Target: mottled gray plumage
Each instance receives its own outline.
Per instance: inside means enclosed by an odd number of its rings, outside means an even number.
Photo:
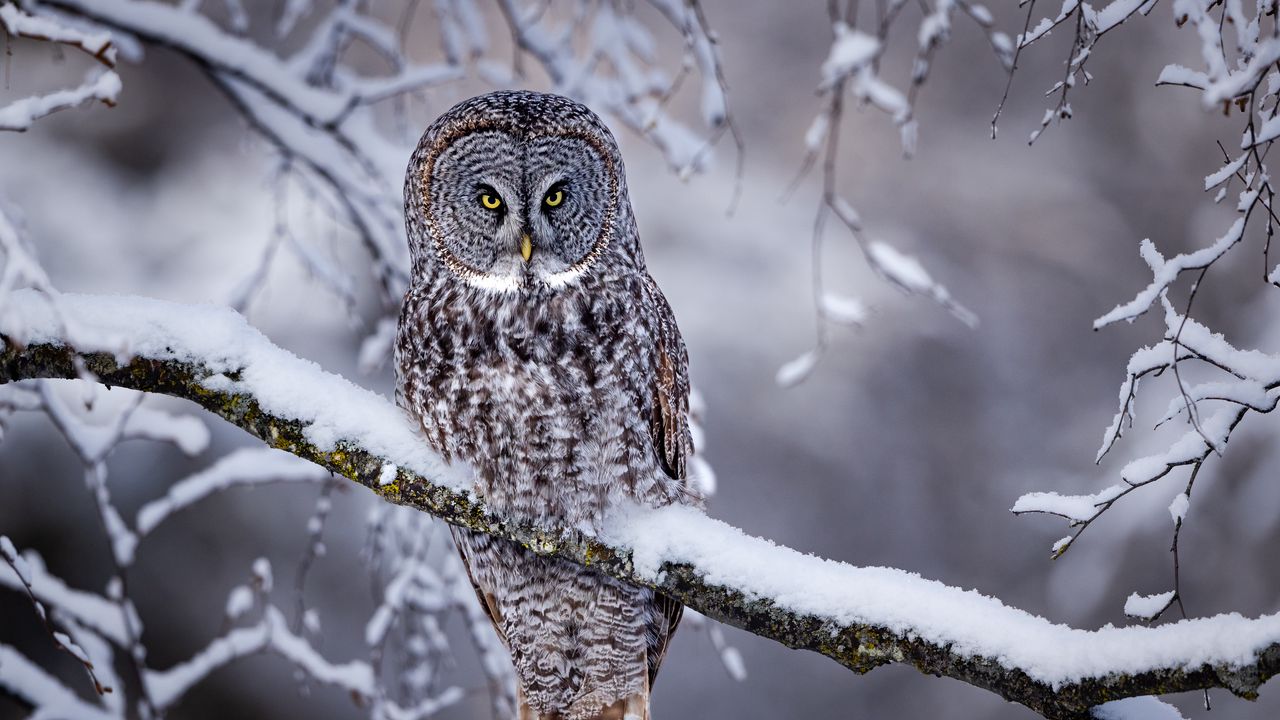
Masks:
[[[669,306],[644,266],[620,154],[613,136],[594,113],[568,98],[531,92],[497,92],[468,100],[452,108],[427,129],[410,162],[405,186],[406,218],[413,266],[396,342],[397,401],[418,420],[428,441],[447,459],[475,469],[477,490],[497,513],[545,525],[600,529],[608,509],[626,501],[654,505],[696,501],[684,479],[692,448],[688,428],[687,356]],[[679,618],[680,606],[646,589],[632,587],[560,560],[538,557],[507,541],[455,529],[454,536],[479,597],[512,655],[520,688],[522,717],[552,719],[647,717],[649,689]]]

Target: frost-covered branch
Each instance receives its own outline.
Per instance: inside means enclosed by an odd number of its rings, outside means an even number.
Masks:
[[[437,59],[421,61],[404,42],[418,2],[407,0],[402,12],[383,13],[365,3],[295,0],[284,5],[266,43],[249,31],[253,17],[237,2],[226,27],[204,13],[200,2],[174,4],[150,0],[23,0],[12,10],[43,24],[64,17],[89,25],[102,37],[116,35],[177,52],[197,65],[280,157],[279,185],[296,176],[311,199],[319,202],[353,230],[370,256],[382,312],[362,354],[367,367],[390,355],[390,335],[379,331],[397,311],[407,280],[400,191],[405,165],[422,123],[407,121],[407,102],[434,88],[473,74],[500,88],[524,82],[523,56],[531,57],[550,80],[554,91],[579,98],[650,142],[682,176],[706,166],[711,148],[728,132],[737,144],[740,175],[742,144],[729,109],[727,89],[714,35],[698,2],[650,0],[658,21],[642,21],[629,3],[583,2],[568,11],[519,0],[498,0],[497,7],[511,34],[516,58],[509,68],[496,59],[483,9],[473,0],[451,0],[434,3],[438,44],[424,48]],[[240,307],[263,281],[278,244],[293,250],[312,275],[350,307],[356,303],[348,271],[293,240],[282,221],[258,268],[235,293]],[[702,128],[687,124],[670,112],[669,102],[687,79],[699,78]],[[677,70],[669,73],[653,32],[664,27],[682,37],[685,47]],[[64,104],[100,88],[105,80],[43,102]],[[356,59],[350,48],[371,49],[382,70]],[[401,27],[386,18],[400,16]]]
[[[887,114],[898,129],[905,156],[915,154],[917,127],[915,100],[929,75],[935,53],[949,38],[957,13],[968,19],[987,36],[1001,65],[1009,69],[1012,63],[1012,45],[1007,35],[996,30],[992,14],[983,5],[963,0],[939,0],[932,7],[922,2],[916,37],[918,45],[905,93],[885,79],[881,66],[894,24],[904,24],[906,0],[888,0],[865,10],[857,3],[829,3],[828,8],[833,40],[820,72],[819,95],[822,106],[804,136],[805,152],[799,173],[786,195],[792,192],[821,160],[821,194],[812,229],[811,253],[813,302],[816,310],[817,334],[815,347],[781,367],[775,379],[785,387],[803,381],[826,351],[833,326],[861,326],[868,312],[860,300],[826,290],[823,259],[828,219],[833,218],[851,235],[869,267],[881,278],[906,293],[931,299],[969,327],[977,326],[978,317],[951,296],[947,288],[935,280],[918,260],[882,240],[869,237],[860,216],[839,188],[837,173],[841,135],[849,99]]]
[[[11,572],[0,565],[0,585],[26,594],[56,645],[83,665],[99,695],[98,704],[81,701],[68,705],[70,689],[9,647],[3,650],[19,658],[0,670],[0,687],[40,713],[80,717],[160,717],[214,670],[249,654],[274,653],[295,664],[301,681],[340,686],[357,702],[368,706],[372,718],[426,718],[463,697],[460,689],[431,683],[403,691],[389,691],[378,664],[356,659],[338,664],[325,659],[312,644],[320,633],[318,614],[306,607],[303,588],[307,567],[324,551],[321,535],[332,479],[328,470],[281,451],[264,447],[236,451],[171,486],[165,495],[142,506],[132,524],[120,514],[107,491],[105,458],[123,439],[148,439],[174,443],[189,452],[202,448],[208,434],[196,417],[161,412],[140,403],[143,396],[128,390],[123,403],[112,406],[121,390],[108,394],[97,385],[68,386],[48,379],[0,387],[0,409],[44,412],[79,456],[111,550],[113,576],[104,595],[71,588],[48,570],[35,550],[20,553],[0,534],[0,555]],[[176,666],[160,671],[147,664],[142,621],[129,597],[128,579],[137,547],[168,517],[228,488],[280,482],[322,484],[325,488],[317,505],[317,516],[308,525],[308,553],[298,571],[295,620],[289,623],[270,603],[274,573],[264,557],[253,562],[251,582],[231,589],[226,604],[226,623],[231,629]],[[415,593],[417,616],[430,616],[459,607],[457,592],[427,589]],[[131,690],[115,680],[113,660],[119,651],[128,661],[138,683],[136,700],[122,697]],[[432,572],[425,557],[404,557],[391,551],[389,558],[413,572]],[[405,677],[435,681],[439,674],[417,668]],[[433,638],[414,647],[440,648],[448,645]],[[80,363],[75,370],[82,379],[90,372]],[[432,537],[428,529],[419,528],[418,538]],[[47,295],[39,295],[46,304],[55,302]],[[69,317],[59,311],[58,323]],[[256,615],[256,624],[243,624]]]
[[[1084,718],[1095,705],[1121,698],[1220,686],[1244,697],[1254,697],[1263,681],[1280,671],[1280,615],[1251,619],[1225,615],[1165,625],[1082,631],[1051,623],[974,592],[956,589],[893,569],[854,567],[805,555],[749,536],[690,508],[628,509],[610,520],[606,536],[588,537],[576,531],[520,525],[490,514],[472,491],[467,469],[445,464],[422,441],[409,419],[385,400],[276,347],[232,311],[135,299],[63,295],[60,306],[80,330],[68,338],[42,294],[19,290],[8,299],[16,311],[1,329],[0,381],[77,376],[76,358],[102,383],[187,398],[277,447],[367,486],[388,501],[421,510],[453,524],[511,539],[538,553],[564,558],[630,582],[654,587],[706,615],[794,647],[817,651],[860,673],[891,662],[909,663],[924,672],[952,676],[1023,704],[1048,718]],[[258,644],[265,627],[291,652],[294,635],[276,630],[268,610],[262,625],[236,636],[218,656]],[[397,590],[392,609],[408,602]],[[376,643],[379,631],[371,625],[366,638]],[[311,662],[300,649],[294,662]]]
[[[60,44],[86,52],[107,69],[96,67],[88,73],[82,84],[76,87],[23,98],[0,107],[0,131],[26,131],[38,120],[57,111],[75,107],[91,101],[98,101],[113,107],[121,88],[121,80],[113,70],[116,60],[116,49],[109,34],[104,32],[86,32],[66,25],[49,18],[34,16],[11,4],[0,4],[0,32],[10,36]]]
[[[1280,287],[1280,266],[1272,267],[1271,241],[1280,222],[1274,210],[1275,191],[1265,159],[1280,131],[1280,32],[1274,1],[1172,0],[1173,17],[1203,60],[1202,70],[1169,63],[1160,73],[1155,84],[1197,89],[1201,107],[1240,118],[1239,140],[1231,151],[1219,141],[1223,164],[1203,178],[1203,191],[1213,193],[1212,203],[1231,206],[1238,216],[1216,236],[1191,251],[1165,257],[1150,238],[1140,242],[1139,251],[1152,279],[1131,298],[1098,317],[1093,324],[1095,331],[1120,322],[1133,322],[1158,303],[1163,310],[1163,339],[1132,354],[1119,393],[1119,409],[1104,435],[1096,460],[1100,463],[1136,420],[1135,405],[1143,379],[1169,375],[1175,388],[1155,426],[1180,420],[1187,428],[1163,449],[1127,463],[1120,471],[1120,481],[1089,494],[1030,493],[1017,500],[1012,511],[1055,514],[1068,520],[1073,531],[1052,546],[1054,558],[1070,549],[1082,533],[1118,502],[1141,491],[1167,505],[1172,522],[1172,590],[1147,596],[1131,595],[1124,611],[1132,616],[1154,621],[1175,604],[1185,617],[1180,586],[1179,540],[1203,466],[1214,456],[1223,454],[1235,429],[1251,413],[1270,413],[1280,399],[1280,358],[1259,351],[1237,348],[1191,316],[1210,270],[1235,249],[1257,242],[1263,282]],[[1127,21],[1152,11],[1156,0],[1113,0],[1099,10],[1077,0],[1065,0],[1055,13],[1032,25],[1035,2],[1028,2],[1026,29],[1018,38],[1018,53],[1030,48],[1058,27],[1075,27],[1064,78],[1047,93],[1059,98],[1030,137],[1033,142],[1052,120],[1070,118],[1069,90],[1092,77],[1084,67],[1101,39]],[[1185,480],[1171,487],[1161,481],[1185,468]],[[1185,299],[1179,300],[1180,286],[1186,286]]]

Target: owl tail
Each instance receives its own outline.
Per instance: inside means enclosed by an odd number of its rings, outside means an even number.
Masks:
[[[649,699],[647,693],[638,693],[617,701],[610,705],[601,708],[593,714],[586,716],[580,716],[576,714],[563,715],[558,713],[547,715],[539,715],[527,702],[520,692],[518,720],[566,720],[571,717],[575,720],[650,720],[649,705]]]

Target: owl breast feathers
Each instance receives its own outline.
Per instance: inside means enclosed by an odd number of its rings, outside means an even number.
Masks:
[[[610,508],[622,503],[696,502],[685,479],[689,455],[687,356],[669,305],[645,269],[619,151],[610,132],[590,109],[563,97],[530,92],[500,92],[473,98],[452,108],[427,129],[410,162],[405,187],[406,218],[413,269],[399,324],[396,349],[397,400],[419,423],[428,442],[448,460],[474,469],[477,490],[494,511],[517,520],[551,526],[601,529]],[[518,681],[522,719],[648,718],[649,689],[680,615],[681,606],[647,589],[632,587],[560,560],[538,557],[505,540],[454,528],[454,537],[479,598],[511,654]]]

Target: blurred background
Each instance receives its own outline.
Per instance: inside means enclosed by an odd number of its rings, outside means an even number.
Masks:
[[[722,141],[707,171],[682,181],[644,139],[618,128],[648,264],[676,311],[705,404],[706,455],[720,482],[709,512],[739,527],[798,549],[860,565],[892,566],[990,595],[1051,620],[1087,628],[1122,623],[1125,596],[1171,589],[1169,500],[1186,484],[1180,473],[1116,506],[1062,559],[1049,560],[1050,545],[1068,530],[1058,518],[1012,515],[1007,509],[1025,491],[1091,492],[1115,481],[1124,461],[1163,447],[1169,436],[1149,430],[1167,400],[1169,388],[1153,380],[1134,430],[1099,467],[1092,459],[1114,413],[1127,357],[1163,332],[1157,317],[1093,333],[1091,320],[1132,297],[1151,277],[1136,250],[1149,237],[1167,255],[1208,244],[1223,233],[1233,215],[1201,190],[1241,126],[1238,119],[1202,110],[1194,90],[1153,87],[1165,63],[1195,64],[1199,47],[1163,8],[1127,24],[1090,59],[1093,82],[1072,92],[1075,117],[1028,146],[1070,45],[1063,36],[1024,52],[995,141],[989,124],[1007,79],[980,31],[958,22],[918,99],[919,149],[905,160],[892,122],[875,110],[849,107],[842,132],[838,185],[862,215],[868,233],[916,256],[981,322],[972,330],[926,299],[907,296],[871,273],[850,237],[830,228],[822,270],[829,288],[860,299],[872,309],[864,327],[834,330],[829,350],[805,382],[784,390],[773,381],[779,366],[814,346],[810,237],[820,186],[811,174],[784,203],[780,198],[801,165],[804,132],[822,105],[814,90],[832,38],[825,4],[706,0],[706,16],[718,34],[733,115],[747,146],[741,200],[728,216],[735,180],[733,146]],[[141,64],[122,63],[119,105],[65,110],[23,134],[0,134],[0,200],[22,223],[57,288],[69,292],[134,294],[186,302],[228,303],[252,274],[282,217],[311,250],[350,271],[369,261],[351,234],[299,191],[280,193],[271,150],[192,62],[152,47]],[[728,628],[725,635],[742,653],[749,677],[742,684],[729,676],[702,630],[679,633],[655,689],[656,718],[1031,718],[1033,713],[965,684],[894,665],[857,677],[828,660]],[[147,627],[149,662],[162,669],[182,660],[220,631],[226,591],[246,579],[251,561],[266,556],[287,577],[304,553],[317,487],[274,486],[221,493],[166,525],[141,550],[129,587]],[[1280,611],[1280,488],[1271,417],[1246,421],[1225,455],[1207,464],[1182,536],[1182,586],[1189,614]],[[18,414],[0,445],[0,532],[42,554],[50,569],[77,587],[99,590],[109,575],[106,544],[77,464],[43,415]],[[361,373],[356,354],[376,315],[373,283],[359,271],[350,308],[314,279],[293,253],[280,253],[245,314],[276,343],[386,395],[392,391],[391,368]],[[374,495],[354,485],[339,487],[324,534],[327,551],[309,578],[308,597],[324,621],[324,652],[335,660],[361,656],[371,600],[361,554]],[[359,717],[362,710],[341,694],[320,688],[300,691],[286,659],[259,655],[218,671],[176,708],[171,717]],[[1280,333],[1261,278],[1261,237],[1211,270],[1193,314],[1242,346],[1276,350]],[[127,517],[178,479],[255,440],[211,417],[212,447],[194,458],[155,443],[124,444],[110,460],[112,492]],[[4,101],[80,74],[83,66],[44,45],[14,41],[4,57]],[[0,592],[0,639],[72,678],[74,664],[53,652],[24,596]],[[1273,681],[1252,704],[1215,690],[1209,714],[1197,694],[1172,699],[1188,717],[1258,719],[1280,717],[1280,694]],[[414,136],[452,103],[493,87],[471,78],[426,91],[405,112]],[[477,690],[440,718],[492,717],[461,627],[453,625],[458,661],[450,681]],[[881,66],[887,79],[904,83],[914,51],[914,25],[906,24]],[[1008,33],[1022,30],[1023,13],[998,7],[997,24]],[[436,41],[426,14],[415,25],[424,45]],[[275,17],[278,2],[252,6],[252,19]],[[0,719],[23,715],[0,697]],[[158,407],[195,412],[181,403],[154,399]],[[535,71],[524,85],[547,89]]]

